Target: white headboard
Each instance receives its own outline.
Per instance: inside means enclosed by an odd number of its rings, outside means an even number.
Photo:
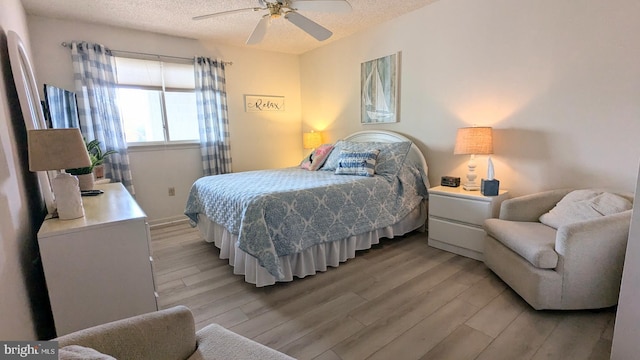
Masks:
[[[360,131],[347,136],[343,140],[358,142],[402,142],[407,141],[411,142],[411,140],[402,135],[391,131],[381,130],[366,130],[364,131]],[[428,168],[426,160],[421,152],[413,142],[406,159],[416,164],[422,164],[425,174],[428,174]]]

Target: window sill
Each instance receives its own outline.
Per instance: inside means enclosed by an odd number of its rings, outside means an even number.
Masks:
[[[177,141],[175,142],[158,142],[136,143],[128,143],[128,148],[129,152],[137,152],[158,151],[170,149],[172,150],[191,149],[200,148],[200,143],[196,141]]]

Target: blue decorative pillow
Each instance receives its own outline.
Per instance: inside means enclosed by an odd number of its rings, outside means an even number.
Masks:
[[[380,151],[376,161],[375,174],[385,177],[389,181],[393,180],[402,166],[411,146],[411,142],[407,141],[403,142],[386,143],[380,142],[354,142],[341,140],[335,143],[333,150],[325,162],[321,170],[334,171],[336,170],[340,155],[342,151],[362,152],[376,149]]]
[[[374,176],[374,172],[376,164],[376,160],[380,150],[370,150],[372,151],[357,152],[341,151],[336,169],[335,174],[340,175],[351,175],[366,176],[370,177]]]

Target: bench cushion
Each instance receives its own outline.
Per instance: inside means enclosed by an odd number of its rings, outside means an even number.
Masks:
[[[558,258],[555,248],[556,230],[543,224],[536,222],[524,222],[510,221],[498,219],[487,219],[484,224],[487,234],[494,238],[505,246],[525,259],[534,266],[541,269],[552,269],[557,266]]]

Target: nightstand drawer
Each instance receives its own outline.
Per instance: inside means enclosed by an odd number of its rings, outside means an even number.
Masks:
[[[428,231],[429,237],[438,241],[482,253],[484,248],[484,244],[485,232],[482,228],[478,228],[457,223],[454,223],[430,217]]]
[[[429,207],[430,215],[442,218],[454,219],[458,221],[482,226],[485,219],[492,217],[492,203],[487,201],[480,201],[462,198],[458,198],[449,196],[443,196],[436,194],[431,194],[429,198]]]

